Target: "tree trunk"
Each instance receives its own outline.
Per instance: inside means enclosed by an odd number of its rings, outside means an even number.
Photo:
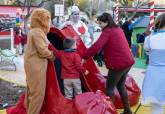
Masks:
[[[24,19],[24,29],[26,34],[28,34],[28,18],[26,16]]]

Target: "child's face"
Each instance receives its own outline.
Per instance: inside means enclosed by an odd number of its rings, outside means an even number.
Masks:
[[[76,41],[71,48],[74,49],[76,49],[77,48]]]

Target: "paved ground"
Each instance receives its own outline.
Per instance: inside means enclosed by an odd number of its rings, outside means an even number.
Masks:
[[[23,63],[23,56],[19,56],[16,61],[17,61],[16,65],[17,69],[16,71],[10,71],[0,70],[0,78],[7,81],[15,83],[19,85],[21,85],[25,86],[26,85],[25,80],[25,75]]]
[[[7,81],[16,83],[16,84],[20,85],[24,85],[24,86],[26,85],[25,78],[25,74],[23,66],[23,62],[21,62],[18,67],[18,64],[17,67],[17,71],[10,71],[0,70],[0,78]],[[141,87],[144,75],[144,73],[145,69],[136,68],[132,68],[129,73],[135,80],[138,84],[141,89]],[[102,73],[106,75],[107,73],[107,69],[103,66],[104,67],[99,67],[99,69],[100,69]],[[23,59],[23,56],[19,57],[22,59]]]

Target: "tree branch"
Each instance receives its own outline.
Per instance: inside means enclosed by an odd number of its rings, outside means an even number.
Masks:
[[[119,2],[122,6],[126,5],[123,3],[123,0],[119,0]]]
[[[127,0],[123,0],[123,1],[126,7],[127,5],[128,7],[128,1]]]
[[[16,0],[16,1],[18,5],[18,6],[22,6],[24,3],[19,0]]]
[[[133,12],[133,14],[130,18],[131,20],[135,17],[137,9],[148,4],[148,2],[141,2],[138,0],[138,2],[136,6],[135,7],[135,12]]]
[[[23,13],[26,8],[26,4],[27,0],[25,0],[23,6],[23,7],[22,9]]]
[[[40,4],[38,6],[40,7],[44,5],[44,3],[52,1],[53,0],[42,0]]]

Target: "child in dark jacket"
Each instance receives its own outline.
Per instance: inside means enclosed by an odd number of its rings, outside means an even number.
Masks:
[[[73,97],[73,95],[77,95],[82,93],[80,77],[80,74],[85,73],[85,71],[86,71],[82,65],[82,60],[78,53],[76,49],[77,48],[76,45],[75,40],[67,38],[63,41],[64,50],[63,51],[55,49],[54,47],[50,45],[49,48],[49,49],[53,50],[53,52],[56,57],[56,58],[60,59],[62,68],[62,78],[64,81],[64,87],[65,97],[69,99],[72,99]],[[74,88],[74,92],[73,94],[73,90]]]

